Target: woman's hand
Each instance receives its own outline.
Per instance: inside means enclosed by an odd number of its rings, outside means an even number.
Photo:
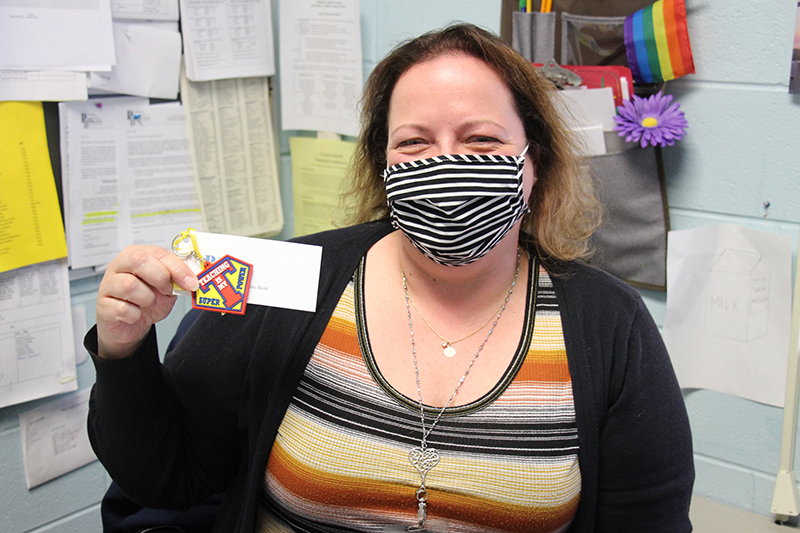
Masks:
[[[109,264],[98,291],[96,315],[98,338],[98,355],[110,359],[121,359],[132,355],[140,346],[153,324],[165,318],[171,311],[177,298],[173,293],[173,281],[184,290],[195,291],[198,286],[197,278],[188,266],[177,256],[169,250],[155,246],[130,246],[124,250]]]

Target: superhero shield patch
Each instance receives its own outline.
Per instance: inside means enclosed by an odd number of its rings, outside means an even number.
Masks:
[[[193,307],[198,309],[237,314],[244,314],[252,273],[252,265],[227,255],[214,263],[198,274],[199,287],[197,291],[193,293]]]

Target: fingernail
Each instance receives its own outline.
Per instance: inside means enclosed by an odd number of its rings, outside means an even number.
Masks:
[[[188,287],[188,290],[192,291],[196,291],[199,287],[199,283],[197,277],[191,275],[187,275],[184,279],[184,286]]]

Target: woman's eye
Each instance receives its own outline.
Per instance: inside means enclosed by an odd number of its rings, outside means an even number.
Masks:
[[[405,140],[400,142],[397,147],[410,146],[411,146],[422,143],[422,139],[408,139],[410,140]]]
[[[498,139],[488,136],[477,136],[473,137],[470,141],[472,142],[483,143],[498,143],[499,141]]]

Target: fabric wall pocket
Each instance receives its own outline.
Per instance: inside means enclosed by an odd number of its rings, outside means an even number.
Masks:
[[[618,152],[588,158],[590,171],[605,209],[604,222],[591,238],[596,253],[589,259],[590,263],[603,269],[636,287],[666,291],[666,241],[669,228],[669,217],[663,165],[660,147],[641,148],[637,145],[628,145],[629,149]]]
[[[534,63],[543,63],[555,58],[555,45],[556,13],[552,12],[547,13],[535,12],[526,13],[518,12],[512,12],[512,47],[526,59]]]

